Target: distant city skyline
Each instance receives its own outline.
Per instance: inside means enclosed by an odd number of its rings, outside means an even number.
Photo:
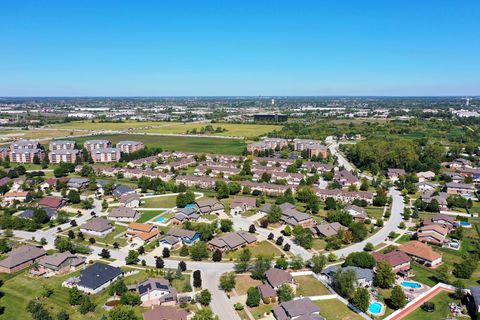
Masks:
[[[480,22],[477,16],[480,8],[480,2],[471,0],[459,2],[426,0],[421,2],[411,0],[399,2],[379,1],[134,1],[28,1],[2,3],[0,66],[0,97],[223,97],[278,97],[297,96],[323,97],[442,96],[475,97],[480,95],[480,65],[477,60],[480,49]]]

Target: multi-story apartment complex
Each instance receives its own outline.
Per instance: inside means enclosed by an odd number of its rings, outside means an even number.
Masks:
[[[44,151],[40,149],[15,149],[10,151],[10,161],[14,163],[34,163],[35,157],[36,155],[40,161],[44,159],[45,155]]]
[[[26,140],[19,140],[15,142],[13,142],[10,146],[10,148],[13,152],[13,150],[26,149],[39,149],[40,145],[38,141]]]
[[[256,152],[268,150],[273,149],[273,150],[278,149],[282,149],[288,146],[288,140],[280,138],[267,138],[260,142],[257,142],[247,145],[247,151],[250,152]]]
[[[59,140],[55,141],[51,141],[49,144],[49,149],[50,151],[61,150],[71,150],[75,149],[75,141],[67,140]]]
[[[87,150],[91,152],[95,150],[95,149],[106,148],[111,148],[112,144],[112,142],[108,140],[98,139],[94,140],[89,140],[85,141],[84,146]]]
[[[121,141],[116,144],[117,148],[123,153],[132,153],[140,150],[144,148],[144,144],[142,142],[134,141]]]
[[[75,163],[77,159],[81,156],[81,152],[79,150],[75,149],[58,149],[56,150],[50,151],[49,155],[49,159],[50,163]]]
[[[120,155],[120,150],[117,148],[98,148],[91,151],[91,156],[94,162],[118,162],[120,159],[121,153]]]
[[[309,158],[314,157],[322,156],[324,158],[328,156],[328,147],[324,145],[319,141],[315,140],[295,139],[293,140],[294,144],[294,150],[297,151],[306,151]]]

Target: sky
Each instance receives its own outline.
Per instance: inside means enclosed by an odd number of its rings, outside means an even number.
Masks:
[[[79,1],[31,0],[4,0],[1,5],[0,32],[0,96],[290,96],[372,95],[390,96],[480,95],[480,1],[424,0],[305,1],[259,0],[188,1],[184,0],[136,1],[83,0]]]

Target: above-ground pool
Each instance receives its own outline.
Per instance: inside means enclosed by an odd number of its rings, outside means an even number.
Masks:
[[[374,301],[375,302],[371,302],[369,306],[369,313],[371,313],[373,315],[377,315],[381,314],[382,310],[382,304],[380,302]]]
[[[418,289],[422,287],[422,285],[421,284],[417,282],[407,281],[403,281],[399,284],[404,287],[414,289]]]

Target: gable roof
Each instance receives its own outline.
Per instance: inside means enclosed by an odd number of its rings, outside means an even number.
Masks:
[[[273,287],[277,287],[283,284],[284,283],[290,282],[294,279],[293,278],[290,273],[284,270],[279,269],[275,268],[271,268],[265,273],[266,279],[271,286]]]
[[[419,241],[413,240],[404,244],[399,247],[399,250],[404,252],[409,255],[411,255],[430,261],[434,261],[442,257],[442,255],[436,252],[429,246]]]
[[[59,208],[63,205],[65,201],[62,198],[50,196],[46,196],[46,197],[39,201],[39,205],[42,206],[53,208]]]
[[[44,249],[29,245],[24,245],[14,249],[8,253],[6,258],[0,261],[0,266],[7,268],[13,268],[20,265],[24,263],[38,258],[43,256],[47,253]]]
[[[81,264],[85,262],[86,261],[86,257],[81,257],[73,254],[68,251],[61,253],[55,253],[55,254],[42,257],[39,262],[42,265],[48,264],[47,265],[59,266],[65,261],[68,259],[72,259],[72,261],[71,265],[76,266]]]
[[[186,320],[189,313],[184,310],[169,306],[156,306],[150,310],[143,313],[143,319],[146,320]]]
[[[249,244],[254,242],[257,240],[255,236],[247,232],[243,231],[235,231],[237,232],[232,232],[210,241],[209,244],[219,248],[228,247],[228,249],[232,249],[236,248],[245,244]]]
[[[400,265],[410,262],[410,257],[405,253],[401,251],[396,250],[385,254],[383,254],[379,252],[372,252],[371,254],[375,259],[377,262],[384,261],[391,265],[393,268]]]
[[[112,210],[108,215],[108,217],[121,218],[134,218],[138,213],[137,211],[131,208],[123,207],[117,207],[113,209]]]
[[[98,232],[103,232],[112,228],[113,228],[113,226],[110,221],[107,220],[102,218],[97,218],[88,221],[80,226],[80,229],[90,230]]]
[[[193,239],[195,236],[196,235],[196,231],[173,227],[169,229],[167,233],[168,236],[172,236],[178,238],[184,238]]]
[[[77,285],[84,287],[94,290],[106,283],[121,275],[123,273],[120,268],[111,266],[103,263],[95,263],[80,272],[80,281]]]
[[[308,298],[302,298],[300,299],[283,302],[277,307],[273,309],[273,313],[274,313],[277,320],[285,320],[295,318],[302,316],[309,316],[316,313],[320,313],[320,308]]]

